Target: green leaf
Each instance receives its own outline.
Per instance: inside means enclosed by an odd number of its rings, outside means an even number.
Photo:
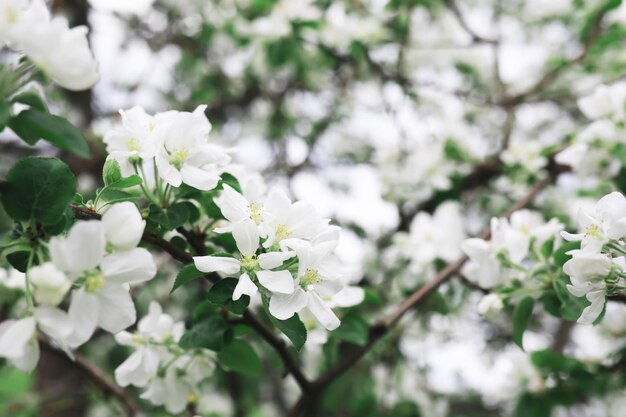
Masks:
[[[42,97],[35,91],[25,91],[15,96],[11,99],[13,103],[18,103],[25,104],[33,108],[46,112],[48,111],[47,106]]]
[[[523,335],[530,320],[534,304],[534,299],[531,297],[526,297],[519,302],[516,306],[513,313],[513,340],[519,347],[523,349]]]
[[[208,294],[208,300],[215,304],[227,309],[236,314],[243,314],[250,301],[250,296],[244,295],[238,300],[233,300],[232,297],[234,290],[238,283],[238,279],[232,278],[224,278],[213,285]]]
[[[164,210],[156,206],[151,206],[149,219],[158,224],[166,230],[173,230],[187,222],[190,216],[190,212],[186,203],[176,203]]]
[[[131,201],[135,200],[139,198],[139,196],[119,189],[106,187],[106,188],[102,189],[98,195],[100,199],[108,203],[116,203],[126,201]]]
[[[4,130],[4,129],[8,123],[11,116],[11,107],[9,103],[3,100],[0,100],[0,131]]]
[[[261,361],[258,355],[250,345],[240,340],[233,340],[230,344],[222,349],[218,354],[218,360],[221,366],[233,371],[248,375],[256,376],[260,374],[261,368]]]
[[[270,320],[281,332],[287,336],[298,351],[301,350],[305,343],[307,338],[307,330],[297,314],[286,320],[278,320],[269,313],[269,301],[266,296],[262,296],[263,304],[266,312]]]
[[[123,177],[121,171],[119,163],[116,160],[110,159],[105,162],[103,169],[103,179],[106,187],[121,189],[139,185],[142,183],[141,177],[135,174],[127,177]]]
[[[28,260],[30,255],[30,251],[15,251],[5,256],[7,260],[11,266],[21,272],[26,272],[28,264]],[[36,255],[33,259],[37,259]]]
[[[206,273],[200,271],[196,268],[194,264],[187,264],[178,273],[173,286],[170,293],[172,293],[181,286],[204,276]]]
[[[72,200],[76,191],[76,180],[68,166],[56,158],[30,157],[19,160],[11,169],[6,176],[7,184],[6,189],[2,194],[2,203],[8,215],[15,220],[22,221],[33,219],[44,225],[54,225],[60,221],[68,205]]]
[[[519,399],[514,412],[514,417],[547,417],[551,416],[553,405],[546,397],[541,394],[536,394],[524,393]]]
[[[341,325],[331,334],[335,337],[341,340],[346,341],[361,346],[365,345],[368,341],[369,331],[368,325],[360,315],[354,314],[349,314],[341,319]]]
[[[530,358],[533,365],[547,373],[558,372],[570,373],[574,371],[582,371],[586,369],[583,363],[574,358],[565,356],[550,349],[546,349],[544,350],[538,351],[531,353]]]
[[[65,119],[34,108],[30,108],[21,112],[10,120],[9,125],[23,140],[32,145],[35,138],[41,138],[49,142],[59,148],[73,153],[83,158],[90,158],[89,146],[78,130]]]
[[[580,249],[580,242],[565,242],[560,248],[556,250],[554,254],[554,258],[556,265],[562,267],[570,258],[571,260],[571,256],[566,253],[572,250]]]
[[[223,317],[219,315],[212,315],[195,325],[183,335],[178,344],[184,349],[206,348],[215,351],[219,351],[231,342],[233,338],[233,330],[225,321]]]

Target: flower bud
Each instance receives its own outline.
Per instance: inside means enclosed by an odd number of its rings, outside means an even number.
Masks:
[[[495,318],[500,312],[504,306],[503,302],[500,296],[496,294],[491,293],[483,297],[479,302],[477,306],[477,310],[479,314],[487,318]]]
[[[57,268],[54,264],[48,262],[30,269],[28,275],[30,282],[34,285],[33,295],[37,303],[50,306],[55,306],[59,304],[71,286],[71,282],[67,278],[64,273]]]

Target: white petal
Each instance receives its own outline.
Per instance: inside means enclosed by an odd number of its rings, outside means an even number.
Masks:
[[[214,172],[202,169],[185,163],[181,170],[181,174],[183,182],[197,189],[205,191],[215,188],[221,178]]]
[[[347,286],[333,296],[331,300],[334,305],[338,307],[349,307],[354,306],[360,304],[364,300],[365,294],[363,289],[359,287],[351,286]]]
[[[256,286],[247,273],[243,273],[240,277],[237,285],[234,290],[232,298],[235,301],[240,299],[242,295],[254,296],[258,290],[257,286]]]
[[[79,273],[83,271],[97,267],[104,256],[106,243],[104,229],[100,221],[78,221],[74,225],[65,239],[61,238],[52,238],[49,243],[49,247],[50,253],[53,263],[66,272]]]
[[[600,315],[604,307],[605,303],[604,293],[600,290],[601,296],[592,296],[592,304],[584,309],[580,317],[577,322],[581,324],[592,324]],[[589,300],[591,292],[586,295]]]
[[[156,275],[157,269],[153,258],[149,251],[143,248],[134,248],[129,250],[121,252],[116,252],[105,257],[101,264],[101,268],[103,275],[108,283],[112,284],[135,283],[144,282],[150,280]]]
[[[286,270],[280,271],[273,271],[261,270],[256,273],[257,277],[262,285],[273,293],[291,294],[294,290],[294,279],[290,272]]]
[[[173,166],[169,162],[166,156],[162,155],[165,151],[160,151],[157,155],[155,159],[158,170],[159,176],[166,182],[171,185],[175,187],[179,187],[182,183],[182,177],[179,171]]]
[[[73,291],[69,309],[68,311],[74,330],[68,339],[69,344],[73,347],[77,347],[85,343],[91,337],[97,326],[99,311],[99,301],[93,294],[89,294],[83,289]]]
[[[259,245],[259,232],[256,224],[252,219],[248,219],[234,224],[232,233],[240,252],[247,257],[254,255]]]
[[[0,357],[10,358],[19,358],[25,354],[28,344],[35,334],[36,325],[36,321],[34,317],[30,317],[19,320],[8,320],[0,324]]]
[[[278,267],[282,265],[284,261],[295,256],[295,252],[289,251],[284,252],[273,252],[261,254],[257,258],[262,269],[273,269]]]
[[[105,330],[114,334],[123,330],[135,323],[136,319],[136,310],[127,286],[121,285],[110,285],[103,288],[96,293],[100,304],[98,320],[98,324]]]
[[[285,320],[290,318],[297,312],[303,309],[308,304],[308,298],[306,293],[298,286],[293,293],[288,295],[278,294],[273,294],[270,299],[269,306],[270,313],[276,318],[280,320]]]
[[[227,275],[233,275],[239,272],[242,264],[236,259],[228,257],[214,256],[202,256],[200,257],[194,257],[194,262],[197,269],[203,272],[221,272]]]
[[[116,250],[130,249],[136,247],[141,239],[145,226],[145,222],[135,204],[128,202],[123,202],[112,205],[102,216],[102,222],[107,240]]]
[[[307,306],[310,311],[323,326],[328,330],[333,330],[337,328],[340,324],[339,320],[332,310],[319,296],[315,291],[311,291],[307,293],[309,297]]]
[[[249,204],[248,200],[228,185],[224,185],[223,191],[219,197],[214,200],[220,209],[225,218],[232,222],[237,222],[249,218],[247,210]]]

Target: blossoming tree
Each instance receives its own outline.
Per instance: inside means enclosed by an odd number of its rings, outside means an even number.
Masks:
[[[626,8],[619,0],[537,1],[288,0],[87,2],[30,0],[0,0],[0,203],[0,414],[22,416],[92,415],[105,416],[469,416],[623,416],[626,373],[626,91],[623,50],[626,39]],[[60,371],[51,375],[45,368],[55,363]]]

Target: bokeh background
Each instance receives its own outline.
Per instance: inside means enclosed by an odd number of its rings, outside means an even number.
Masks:
[[[477,234],[493,215],[500,214],[552,166],[551,153],[588,123],[575,102],[603,83],[619,83],[626,73],[626,8],[618,1],[548,0],[57,0],[51,2],[54,13],[65,14],[72,25],[87,24],[102,80],[89,91],[73,93],[57,89],[46,91],[54,112],[67,115],[87,135],[95,157],[87,161],[60,155],[78,176],[80,190],[88,196],[98,185],[105,154],[101,136],[119,121],[118,110],[140,105],[150,113],[173,109],[190,111],[206,103],[214,141],[237,148],[238,164],[263,173],[269,184],[307,201],[344,228],[338,253],[346,269],[346,279],[367,289],[362,312],[380,312],[429,279],[443,263],[457,258],[463,237]],[[623,375],[601,387],[582,377],[548,403],[526,400],[555,386],[510,339],[510,310],[489,321],[475,312],[482,293],[456,279],[447,284],[324,396],[321,415],[463,417],[626,416]],[[31,376],[4,366],[0,369],[0,416],[79,416],[102,417],[119,415],[119,407],[57,357],[49,354]],[[536,315],[524,338],[527,352],[550,348],[589,363],[603,363],[626,342],[626,305],[610,302],[602,325],[582,327],[544,314]],[[283,416],[299,392],[291,379],[271,380],[271,371],[255,379],[220,373],[199,401],[198,411],[208,416]],[[577,208],[593,205],[603,177],[564,175],[538,199],[542,210],[569,223]],[[139,294],[139,310],[145,313],[149,300],[158,299],[173,316],[185,318],[185,306],[195,295],[183,291],[167,296],[177,269],[162,256],[159,277]],[[304,365],[310,372],[348,347],[312,330],[304,355]],[[110,372],[127,354],[109,335],[101,335],[83,352]],[[28,148],[5,131],[0,139],[0,170],[3,174],[19,156],[55,153],[44,145]],[[268,370],[278,366],[278,360],[259,343]],[[1,301],[11,302],[11,290],[4,288]],[[2,214],[3,232],[12,227]],[[156,408],[149,415],[167,416]]]

